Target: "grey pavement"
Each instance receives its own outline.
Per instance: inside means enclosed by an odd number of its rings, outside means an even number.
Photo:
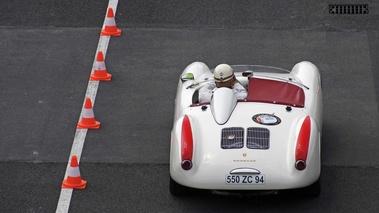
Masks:
[[[101,123],[101,129],[88,131],[80,163],[83,178],[88,180],[87,189],[74,191],[69,212],[228,212],[236,210],[240,212],[303,212],[305,208],[310,212],[373,212],[379,208],[378,201],[379,163],[378,159],[379,113],[379,40],[377,2],[369,2],[370,13],[365,15],[328,15],[328,2],[314,1],[308,4],[289,1],[282,3],[275,1],[153,1],[135,1],[119,1],[115,20],[124,33],[120,38],[111,37],[106,57],[107,70],[113,75],[112,81],[100,83],[94,107],[95,116]],[[322,195],[315,199],[283,197],[256,197],[246,200],[201,194],[192,197],[180,198],[172,197],[168,191],[168,172],[170,132],[172,125],[175,94],[179,75],[188,64],[194,61],[202,61],[213,67],[220,63],[269,65],[290,69],[296,63],[303,60],[311,61],[319,67],[323,81],[324,107],[324,122],[322,146]],[[2,172],[0,184],[0,211],[5,212],[50,212],[55,211],[66,166],[85,94],[107,1],[96,2],[84,1],[78,6],[72,1],[50,1],[36,0],[27,5],[20,1],[6,1],[0,2],[0,61],[2,69],[0,73],[0,168]]]

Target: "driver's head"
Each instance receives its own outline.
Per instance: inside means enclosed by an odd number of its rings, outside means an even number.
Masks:
[[[236,77],[235,79],[233,68],[227,64],[221,64],[217,66],[214,71],[214,77],[216,85],[218,88],[223,87],[227,87],[231,88],[234,84],[236,80]]]

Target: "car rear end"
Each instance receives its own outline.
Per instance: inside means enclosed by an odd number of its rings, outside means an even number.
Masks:
[[[172,139],[170,173],[174,181],[181,185],[193,188],[217,190],[279,190],[305,187],[317,181],[320,174],[320,149],[319,132],[313,120],[309,118],[309,129],[307,147],[299,143],[299,134],[308,130],[302,130],[307,117],[301,109],[297,108],[287,112],[285,106],[269,104],[245,102],[239,102],[227,123],[223,125],[219,125],[214,122],[210,109],[203,106],[193,107],[186,112],[187,120],[192,137],[191,156],[191,168],[182,168],[183,158],[187,154],[182,152],[187,145],[182,142],[182,135],[184,119],[179,119],[172,132]],[[307,158],[303,159],[305,168],[296,168],[298,145],[305,149],[300,156],[304,158],[304,151]],[[273,115],[276,120],[274,123],[262,124],[258,118],[262,115]]]

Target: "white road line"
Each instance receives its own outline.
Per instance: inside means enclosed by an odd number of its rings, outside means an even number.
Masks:
[[[65,179],[67,178],[71,160],[72,156],[76,155],[79,163],[85,140],[87,132],[87,129],[76,129],[76,131],[68,162],[64,178]],[[57,206],[56,213],[64,213],[68,212],[71,200],[73,189],[62,188],[61,191],[59,200]],[[99,84],[99,81],[93,81],[89,80],[86,93],[82,107],[82,110],[78,122],[79,122],[82,117],[83,112],[86,98],[90,98],[94,107],[97,92]],[[107,50],[109,44],[110,36],[100,36],[99,41],[92,68],[91,74],[94,72],[97,55],[97,52],[102,51],[105,59]],[[115,15],[118,3],[118,0],[109,0],[108,7],[106,11],[108,11],[108,8],[112,8]],[[104,28],[105,23],[106,13],[104,20],[102,28]]]

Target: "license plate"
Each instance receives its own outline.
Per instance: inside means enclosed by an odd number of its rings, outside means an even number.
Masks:
[[[246,175],[242,174],[240,175],[226,175],[225,179],[225,183],[228,184],[238,184],[255,185],[260,185],[265,184],[266,180],[265,179],[265,175]]]

